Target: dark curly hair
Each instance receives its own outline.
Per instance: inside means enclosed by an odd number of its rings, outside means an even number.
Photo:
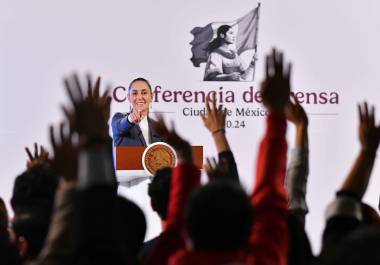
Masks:
[[[250,235],[253,217],[253,207],[248,196],[240,185],[230,180],[222,180],[209,183],[194,192],[191,197],[186,208],[185,217],[187,230],[192,241],[195,250],[213,251],[236,250],[244,247],[247,243]]]
[[[217,30],[217,37],[213,40],[211,41],[207,47],[207,52],[210,53],[221,46],[223,44],[224,38],[221,37],[222,33],[225,36],[229,29],[230,31],[231,27],[232,26],[226,25],[221,25]]]
[[[167,215],[167,210],[169,201],[172,171],[172,168],[167,167],[158,170],[152,180],[148,187],[148,194],[150,197],[153,210],[156,211],[162,220],[165,220]]]
[[[55,194],[58,186],[58,177],[53,174],[44,166],[35,166],[16,177],[14,184],[13,192],[11,200],[11,204],[16,216],[19,211],[30,211],[43,209],[45,211],[50,211],[51,213],[53,207]]]

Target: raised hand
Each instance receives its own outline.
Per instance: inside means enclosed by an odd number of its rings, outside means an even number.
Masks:
[[[111,98],[108,89],[100,96],[100,78],[99,76],[93,86],[91,77],[87,76],[87,94],[84,96],[84,89],[83,89],[78,76],[75,74],[69,78],[64,79],[66,90],[73,106],[73,110],[67,110],[69,109],[63,106],[63,110],[70,124],[71,129],[79,134],[81,141],[87,142],[90,141],[102,141],[108,138],[108,122],[110,111]]]
[[[301,146],[307,146],[308,144],[308,134],[307,130],[308,124],[308,118],[306,113],[302,106],[297,102],[297,100],[294,95],[291,95],[291,99],[286,107],[285,112],[285,113],[287,120],[294,124],[296,128],[296,145]]]
[[[164,120],[162,115],[157,115],[157,121],[152,122],[153,126],[155,130],[163,139],[163,140],[174,148],[176,152],[178,160],[178,163],[189,163],[193,164],[193,158],[192,149],[189,143],[180,136],[177,133],[174,127],[174,123],[172,123],[172,129],[169,129]]]
[[[300,105],[294,95],[291,95],[291,99],[286,107],[286,111],[285,112],[287,120],[288,120],[293,123],[296,127],[303,126],[307,126],[308,124],[308,118],[306,113],[302,106]]]
[[[54,154],[54,157],[50,160],[51,168],[56,175],[63,177],[67,181],[77,181],[78,156],[78,145],[73,143],[72,136],[72,132],[70,131],[65,133],[65,127],[69,127],[62,123],[59,126],[59,134],[57,137],[53,126],[50,126],[50,140]]]
[[[211,133],[213,137],[218,153],[225,151],[230,150],[230,147],[225,134],[225,126],[226,122],[227,110],[222,108],[222,105],[216,106],[216,98],[215,93],[212,98],[207,98],[206,105],[206,112],[203,116],[202,114],[201,117],[205,126]],[[211,106],[209,105],[211,100]]]
[[[204,168],[209,179],[211,181],[219,179],[224,179],[228,178],[229,170],[229,165],[227,160],[225,159],[220,159],[218,163],[214,157],[210,158],[206,158],[206,163],[204,164]]]
[[[212,105],[211,106],[213,107],[210,107],[210,100],[211,99],[207,98],[206,105],[206,112],[203,116],[202,114],[201,117],[205,126],[213,135],[218,132],[225,132],[225,127],[227,110],[223,109],[222,105],[216,106],[216,102],[215,93],[211,100]]]
[[[131,121],[136,124],[141,123],[139,122],[143,119],[141,111],[137,110],[138,109],[133,109],[131,114],[130,112],[129,116]]]
[[[360,152],[343,184],[341,189],[344,191],[348,191],[354,193],[362,198],[366,191],[375,161],[376,156],[376,152],[378,148],[380,139],[380,125],[375,126],[375,110],[374,106],[368,107],[367,101],[360,105],[358,105],[359,123],[359,137],[361,148]]]
[[[359,128],[359,138],[362,150],[373,152],[376,152],[378,148],[380,139],[380,123],[376,127],[375,120],[375,107],[373,106],[370,107],[370,111],[367,102],[362,103],[364,104],[358,105],[358,110],[360,123]]]
[[[34,151],[32,155],[32,153],[28,147],[25,147],[25,150],[28,156],[29,160],[27,160],[27,169],[29,169],[35,166],[40,165],[48,165],[49,161],[49,153],[41,144],[38,148],[38,144],[36,143],[34,143]]]
[[[290,63],[285,66],[284,67],[283,54],[275,49],[273,49],[272,54],[266,57],[266,76],[265,80],[261,83],[261,91],[264,105],[272,112],[283,112],[285,108],[289,101],[290,91],[290,81],[291,67]]]

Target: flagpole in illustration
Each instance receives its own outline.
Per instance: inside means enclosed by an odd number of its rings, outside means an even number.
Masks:
[[[254,80],[256,69],[256,61],[258,60],[257,57],[257,39],[256,39],[256,43],[255,45],[253,57],[252,56],[253,67],[252,80]],[[261,4],[259,1],[257,8],[257,21],[259,21],[260,15],[260,10]],[[256,36],[259,36],[258,35],[258,22],[256,25]]]

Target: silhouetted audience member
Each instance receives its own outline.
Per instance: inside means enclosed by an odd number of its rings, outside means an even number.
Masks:
[[[250,235],[253,216],[253,207],[247,195],[240,185],[229,180],[221,180],[209,183],[194,192],[189,200],[185,213],[186,227],[192,242],[192,248],[196,251],[208,251],[217,253],[227,251],[238,251],[246,246]]]
[[[41,250],[47,234],[53,209],[54,199],[58,184],[58,178],[44,165],[36,165],[28,169],[16,178],[11,200],[11,204],[15,215],[12,224],[20,254],[25,261],[30,261],[37,257]]]
[[[379,244],[379,217],[372,208],[367,205],[363,204],[362,199],[367,189],[371,174],[375,163],[376,153],[379,146],[380,138],[380,126],[375,124],[375,107],[369,107],[365,101],[363,104],[358,105],[359,121],[359,131],[360,151],[350,171],[349,172],[335,198],[326,209],[326,226],[323,233],[323,243],[321,255],[321,260],[328,264],[378,264],[379,260],[379,256],[372,244]],[[372,223],[374,228],[369,228]]]
[[[75,263],[84,264],[138,264],[137,257],[143,242],[146,230],[145,218],[140,208],[133,203],[117,196],[116,180],[112,158],[112,141],[108,134],[108,121],[111,100],[108,89],[100,96],[100,77],[92,86],[92,81],[88,78],[86,92],[75,74],[72,78],[65,80],[65,84],[73,106],[71,110],[65,108],[65,113],[70,124],[70,128],[78,134],[79,140],[77,165],[78,169],[65,175],[74,174],[78,191],[75,203],[75,213],[74,232],[76,244],[74,252]],[[73,145],[72,134],[67,136],[67,140]],[[56,141],[52,144],[57,146]]]
[[[151,200],[151,205],[153,210],[159,215],[160,219],[164,221],[166,219],[169,199],[170,193],[170,187],[172,172],[172,168],[167,167],[157,170],[151,182],[148,186],[148,194]]]
[[[380,257],[378,247],[380,244],[380,225],[366,225],[353,230],[340,240],[338,245],[329,245],[330,249],[328,251],[324,251],[316,264],[321,265],[371,265],[380,264]]]
[[[162,227],[164,227],[164,223],[166,219],[169,199],[170,193],[170,186],[171,182],[172,168],[168,167],[157,170],[151,182],[148,186],[148,194],[150,198],[151,208],[152,206],[153,211],[157,212],[162,223]],[[159,235],[144,243],[144,244],[139,255],[139,259],[143,262],[150,254],[155,245],[159,239]]]
[[[13,190],[11,201],[11,205],[17,217],[18,212],[38,210],[43,209],[51,212],[53,208],[55,192],[56,192],[58,184],[58,177],[51,173],[52,172],[43,165],[38,165],[27,170],[20,175],[16,177]]]

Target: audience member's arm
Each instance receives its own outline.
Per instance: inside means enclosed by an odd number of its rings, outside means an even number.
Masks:
[[[222,105],[216,106],[216,101],[215,96],[211,99],[212,105],[210,106],[209,98],[206,102],[206,111],[205,115],[202,115],[202,119],[205,126],[210,132],[212,135],[218,154],[219,161],[218,165],[214,164],[214,166],[208,159],[205,167],[206,171],[210,179],[212,180],[220,178],[228,178],[238,182],[239,178],[236,163],[232,152],[229,145],[228,141],[226,137],[225,125],[226,121],[227,110],[222,108]]]
[[[93,230],[87,233],[85,228],[92,227],[93,220],[85,220],[80,232],[75,236],[75,221],[94,217],[88,215],[85,208],[81,208],[80,211],[73,205],[76,204],[75,188],[78,184],[78,176],[79,178],[79,186],[83,191],[93,185],[105,183],[109,180],[113,181],[113,172],[112,159],[108,156],[109,148],[105,143],[110,141],[106,138],[107,125],[105,125],[110,101],[105,93],[101,98],[99,95],[99,79],[94,88],[89,86],[87,97],[83,97],[81,87],[72,88],[67,80],[65,83],[74,107],[73,111],[64,110],[70,124],[70,130],[66,135],[64,125],[65,124],[61,124],[59,130],[59,137],[56,136],[53,126],[50,129],[50,138],[54,153],[54,158],[49,161],[52,170],[58,175],[62,177],[59,189],[57,190],[54,212],[45,245],[35,264],[41,265],[60,264],[68,264],[73,262],[74,254],[74,243],[80,244],[90,235],[107,235],[108,231],[105,233],[101,233],[101,229],[95,232]],[[71,130],[75,130],[79,134],[81,147],[80,155],[78,155],[78,145],[73,143]],[[98,237],[98,241],[87,240],[85,244],[89,242],[101,242],[104,238]],[[99,205],[96,201],[91,201],[96,205],[95,209]],[[98,194],[98,198],[103,198],[102,194]],[[79,159],[79,176],[78,173],[78,157]],[[88,244],[90,248],[94,246],[93,244]],[[81,218],[77,217],[79,212]],[[78,79],[75,75],[73,79]],[[103,162],[107,160],[108,163]]]
[[[290,162],[288,166],[286,181],[286,185],[289,196],[289,210],[300,220],[302,224],[305,224],[305,217],[308,212],[308,207],[306,201],[306,197],[307,179],[309,171],[309,161],[308,138],[308,118],[302,106],[297,102],[295,97],[293,97],[294,103],[291,101],[286,110],[286,116],[289,121],[295,125],[296,132],[295,147],[291,153]]]
[[[335,200],[326,208],[326,226],[323,235],[323,249],[329,248],[329,246],[334,245],[348,234],[359,225],[363,218],[361,200],[367,188],[370,177],[374,164],[377,150],[379,145],[380,137],[380,125],[375,126],[375,110],[373,106],[369,111],[367,103],[358,106],[359,118],[359,138],[361,148],[352,168],[345,180],[341,188],[337,193]]]
[[[173,127],[170,131],[167,127],[162,117],[158,117],[158,121],[154,123],[155,129],[164,139],[166,143],[170,144],[175,150],[177,154],[178,162],[176,168],[174,168],[172,176],[170,196],[166,221],[164,225],[164,231],[151,254],[147,259],[146,264],[162,265],[167,264],[169,257],[175,253],[179,249],[184,247],[184,243],[181,234],[184,227],[183,220],[183,211],[192,191],[200,185],[200,171],[194,165],[192,150],[190,144],[178,135]]]
[[[36,265],[49,265],[68,264],[73,262],[73,243],[75,239],[73,233],[74,205],[74,200],[75,186],[77,175],[77,166],[78,152],[77,148],[71,140],[72,136],[70,132],[67,136],[64,132],[64,124],[62,123],[59,129],[59,137],[55,136],[54,129],[51,125],[50,130],[50,139],[52,147],[55,156],[49,161],[51,168],[61,178],[59,186],[55,196],[54,209],[47,237],[44,246],[39,255],[33,264]]]
[[[105,90],[100,96],[100,76],[93,85],[91,77],[87,77],[87,94],[85,95],[77,74],[64,80],[66,91],[70,99],[73,106],[72,110],[62,107],[70,126],[70,130],[74,131],[79,137],[79,145],[80,151],[78,159],[80,163],[78,177],[78,184],[80,188],[98,184],[110,183],[115,186],[115,181],[114,174],[109,177],[108,166],[108,160],[112,155],[112,146],[109,145],[111,140],[108,134],[108,122],[110,115],[110,110],[111,98],[109,95],[109,89]],[[100,164],[98,168],[99,172],[95,173],[96,170],[92,168],[90,173],[88,170],[82,169],[90,166],[97,167],[95,159],[99,159]]]
[[[287,264],[288,258],[288,222],[287,199],[286,191],[284,186],[286,167],[286,161],[287,145],[285,136],[286,132],[286,120],[284,112],[285,108],[289,101],[290,91],[290,65],[284,69],[282,54],[274,50],[273,53],[267,57],[266,68],[266,79],[262,85],[262,91],[263,101],[269,112],[267,119],[267,126],[264,138],[261,143],[258,156],[255,188],[252,197],[252,201],[256,210],[255,221],[250,241],[252,248],[252,252],[255,264],[266,265],[283,265]]]
[[[211,99],[212,105],[211,107],[209,97],[206,102],[206,113],[201,116],[205,126],[211,133],[218,152],[219,153],[226,151],[230,151],[230,147],[225,134],[226,113],[226,109],[222,109],[222,105],[216,106],[216,100],[215,96]]]
[[[90,260],[92,264],[104,264],[111,258],[110,264],[117,264],[112,261],[122,262],[120,254],[123,250],[119,244],[116,224],[117,224],[117,190],[111,153],[109,151],[110,142],[105,139],[104,143],[90,143],[81,149],[79,154],[78,175],[78,194],[76,204],[77,216],[75,228],[75,232],[79,234],[76,244],[76,253],[80,261]]]
[[[70,127],[78,134],[80,144],[79,149],[78,172],[78,194],[76,202],[77,217],[74,227],[75,233],[78,235],[76,239],[76,258],[78,263],[85,262],[93,264],[115,264],[115,262],[122,263],[121,255],[121,251],[117,235],[115,232],[117,220],[116,203],[117,196],[116,191],[116,182],[112,159],[112,147],[108,132],[107,122],[109,117],[109,111],[111,100],[108,89],[100,97],[100,78],[98,78],[94,86],[89,85],[87,94],[83,95],[84,93],[77,76],[72,77],[75,82],[65,81],[66,89],[74,106],[72,111],[65,110],[65,114],[70,122]]]
[[[73,232],[75,187],[74,183],[61,180],[55,197],[54,210],[49,228],[49,231],[44,246],[36,260],[32,263],[35,265],[61,265],[73,263],[73,245],[75,238]]]
[[[379,145],[380,135],[380,125],[378,126],[375,125],[375,110],[373,106],[372,106],[370,111],[366,102],[361,106],[359,104],[358,108],[360,121],[359,132],[359,137],[361,149],[357,158],[350,172],[346,178],[341,189],[343,191],[351,193],[361,199],[366,191],[371,173],[374,165],[376,154]]]

